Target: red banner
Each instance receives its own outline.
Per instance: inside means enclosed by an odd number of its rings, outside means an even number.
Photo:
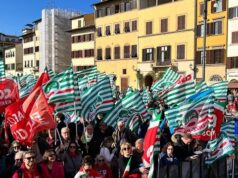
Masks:
[[[4,80],[0,82],[0,112],[4,112],[5,108],[10,104],[16,102],[19,98],[19,94],[17,85],[13,80],[9,79],[4,79]]]
[[[15,103],[8,106],[5,111],[6,121],[10,126],[13,137],[21,143],[28,145],[31,145],[33,141],[34,135],[39,132],[50,128],[55,128],[56,126],[53,116],[52,117],[53,110],[48,104],[45,97],[41,87],[37,87],[25,100],[21,100]]]

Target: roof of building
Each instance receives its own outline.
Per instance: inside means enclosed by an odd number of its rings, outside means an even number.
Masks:
[[[102,5],[113,2],[113,1],[117,2],[115,1],[121,1],[119,0],[103,0],[103,1],[96,3],[93,4],[93,6]]]
[[[40,18],[36,20],[31,23],[37,23],[41,22],[42,19]]]
[[[88,29],[94,29],[95,27],[95,25],[89,25],[87,26],[86,26],[78,28],[68,30],[65,32],[69,32],[82,31]]]

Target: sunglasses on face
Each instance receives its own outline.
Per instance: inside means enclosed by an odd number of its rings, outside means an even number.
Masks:
[[[33,157],[27,157],[24,159],[30,160],[34,160],[35,158],[35,156],[31,156]]]
[[[55,155],[56,154],[53,154],[49,155],[49,157],[54,157]]]
[[[104,162],[104,159],[98,159],[98,162]]]
[[[76,148],[76,146],[69,146],[69,148]]]
[[[130,150],[132,149],[130,147],[126,147],[122,149],[125,150],[123,151]]]
[[[21,161],[22,163],[23,159],[15,159],[15,161]]]
[[[13,146],[14,149],[20,149],[20,146]]]

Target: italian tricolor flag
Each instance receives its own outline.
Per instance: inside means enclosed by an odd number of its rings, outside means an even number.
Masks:
[[[126,167],[123,173],[122,178],[127,178],[129,176],[131,161],[132,157],[131,156],[127,163]]]

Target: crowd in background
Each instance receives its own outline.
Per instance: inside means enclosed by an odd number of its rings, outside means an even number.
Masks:
[[[13,139],[8,129],[8,143],[4,139],[4,130],[3,123],[0,129],[0,178],[78,178],[86,176],[89,177],[115,178],[122,178],[130,157],[131,159],[129,174],[130,177],[147,177],[149,169],[144,166],[142,161],[144,137],[149,126],[149,122],[142,119],[139,128],[137,132],[133,132],[127,128],[123,119],[118,120],[116,128],[113,128],[103,121],[104,114],[98,114],[96,119],[92,122],[81,120],[76,123],[71,123],[68,125],[64,124],[65,117],[63,113],[58,113],[56,117],[57,128],[46,131],[35,136],[33,146],[29,147],[22,145]],[[159,163],[156,168],[161,167],[168,165],[178,165],[180,161],[189,160],[194,160],[198,158],[196,152],[205,148],[207,143],[194,140],[190,134],[183,134],[171,135],[170,131],[166,123],[161,130],[160,147],[160,154],[158,155]],[[238,100],[236,95],[232,91],[228,98],[227,112],[238,112]],[[157,104],[150,103],[151,106],[159,108],[161,113],[165,107],[162,102]],[[2,115],[1,121],[5,120]]]

